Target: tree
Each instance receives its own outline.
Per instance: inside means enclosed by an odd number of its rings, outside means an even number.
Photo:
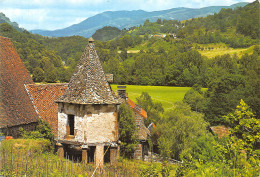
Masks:
[[[49,83],[55,83],[57,79],[57,74],[54,67],[51,68],[53,69],[47,69],[49,70],[45,71],[45,81]]]
[[[133,113],[131,108],[127,105],[123,103],[124,104],[121,104],[119,111],[119,138],[121,142],[122,142],[120,147],[121,153],[124,156],[130,158],[132,157],[136,143],[136,128],[135,117]]]
[[[198,112],[202,112],[204,111],[205,101],[207,100],[205,100],[203,92],[201,91],[201,87],[197,86],[199,85],[195,85],[187,92],[186,93],[183,99],[183,102],[188,104],[191,108],[194,111]]]
[[[241,75],[228,74],[223,76],[220,79],[213,82],[205,94],[207,101],[204,113],[205,113],[205,119],[211,123],[216,125],[221,124],[227,124],[226,120],[222,117],[225,115],[233,111],[238,103],[240,99],[244,99],[246,97],[245,90],[246,92],[245,85],[245,77]]]
[[[147,113],[147,117],[148,117],[147,121],[145,123],[147,127],[152,122],[156,124],[161,121],[161,115],[164,111],[164,110],[161,103],[159,102],[154,102],[151,97],[147,92],[142,92],[142,94],[138,97],[135,99],[137,100],[137,104],[141,106]]]
[[[160,18],[158,18],[157,21],[158,24],[162,24],[162,22]]]
[[[259,150],[260,144],[260,120],[256,118],[249,106],[241,99],[240,104],[238,105],[233,113],[229,113],[228,115],[224,116],[227,120],[228,121],[231,128],[231,133],[243,141],[245,146],[250,154],[252,150]]]
[[[177,103],[175,107],[165,113],[162,120],[162,124],[158,128],[160,135],[158,142],[159,143],[159,147],[161,154],[165,157],[170,157],[176,159],[180,159],[180,155],[188,151],[192,143],[200,136],[204,135],[206,132],[206,128],[208,124],[204,120],[202,114],[191,111],[191,108],[187,104],[183,103]]]
[[[33,77],[32,78],[34,82],[42,82],[43,81],[45,77],[44,72],[41,68],[37,67],[33,70]]]

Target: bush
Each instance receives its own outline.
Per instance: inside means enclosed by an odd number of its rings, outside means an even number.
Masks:
[[[52,130],[50,126],[46,121],[40,120],[38,123],[38,124],[35,131],[31,131],[29,132],[25,131],[21,128],[19,129],[20,131],[21,136],[25,139],[46,139],[53,143],[54,141],[54,133],[53,135]]]
[[[12,139],[8,140],[5,140],[1,142],[0,150],[8,150],[21,151],[28,151],[36,153],[40,153],[49,152],[52,148],[51,143],[49,140],[45,139]]]

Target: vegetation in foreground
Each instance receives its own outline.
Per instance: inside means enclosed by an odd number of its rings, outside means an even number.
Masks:
[[[127,88],[131,98],[136,100],[137,104],[147,111],[149,119],[145,122],[147,126],[153,121],[156,125],[150,141],[153,148],[165,158],[173,158],[184,161],[183,165],[177,167],[176,176],[259,176],[259,168],[260,126],[259,119],[260,115],[259,62],[260,49],[259,44],[259,2],[255,1],[242,8],[221,10],[220,13],[203,18],[197,18],[183,22],[159,20],[152,24],[148,19],[143,25],[124,32],[118,39],[105,42],[95,41],[96,47],[105,71],[109,73],[114,73],[116,84],[184,86],[180,89],[192,88],[177,94],[181,98],[174,98],[165,92],[163,103],[158,102],[161,98],[156,97],[157,93],[149,87],[150,91],[140,87],[141,91],[149,92],[151,96],[146,92],[131,91],[131,85]],[[8,24],[0,24],[0,34],[12,38],[19,54],[28,69],[33,75],[34,82],[67,82],[86,44],[86,39],[82,37],[54,38],[47,38],[31,34],[25,31],[21,33],[17,31]],[[142,168],[142,164],[137,161],[129,162],[130,164],[140,163],[131,170],[145,176],[170,176],[167,170],[169,166],[155,165],[148,164]],[[14,164],[12,152],[1,172],[8,175],[19,174],[25,170],[30,169],[28,163]],[[132,151],[135,143],[131,125],[126,125],[120,130],[122,134],[121,139],[124,144],[126,154]],[[223,138],[218,138],[208,133],[208,125],[225,125],[231,127],[231,134]],[[73,172],[77,167],[65,159],[58,168],[57,174],[64,174],[69,169]],[[148,36],[157,33],[175,33],[178,38],[171,38],[168,34],[164,40]],[[28,138],[43,138],[38,131],[31,134],[23,133]],[[218,48],[224,45],[237,51],[234,55],[229,49],[228,54],[222,55],[226,51]],[[44,165],[52,155],[55,160],[56,155],[50,154],[43,157]],[[133,124],[130,112],[124,119]],[[127,50],[134,50],[139,52],[128,53]],[[46,169],[42,174],[51,174]],[[168,87],[159,87],[160,94],[163,89]],[[204,92],[200,86],[208,88]],[[25,162],[26,158],[16,159]],[[17,171],[13,172],[14,167],[18,167]],[[32,161],[32,165],[38,161],[36,156],[36,161]],[[8,159],[4,154],[1,158]],[[79,169],[79,174],[85,175]],[[47,169],[54,168],[47,165]],[[183,103],[181,101],[184,94]],[[172,107],[172,102],[176,103]],[[8,147],[9,152],[12,147]],[[55,164],[59,164],[58,159]]]
[[[93,164],[74,163],[70,160],[58,158],[49,148],[51,143],[47,140],[41,139],[36,140],[34,139],[12,139],[14,140],[3,141],[0,150],[0,174],[7,177],[22,176],[50,176],[54,177],[67,176],[71,176],[86,177],[90,176],[94,173],[95,167]],[[144,162],[139,160],[129,160],[120,158],[116,165],[105,164],[104,168],[96,171],[94,176],[141,176],[145,177],[150,175],[155,176],[174,176],[177,166],[173,165],[148,162]]]

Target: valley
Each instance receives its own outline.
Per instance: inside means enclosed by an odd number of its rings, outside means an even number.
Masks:
[[[22,77],[9,61],[21,60],[21,67],[28,75],[29,85],[20,84],[19,89],[36,88],[30,91],[38,96],[27,98],[34,104],[46,98],[46,103],[52,101],[48,110],[54,110],[53,116],[62,115],[63,142],[59,143],[55,141],[53,131],[47,122],[42,122],[32,131],[21,130],[21,138],[30,140],[9,140],[1,143],[0,152],[0,175],[9,176],[13,174],[20,176],[28,175],[77,176],[87,176],[96,171],[94,161],[95,147],[102,154],[111,147],[109,152],[114,162],[104,163],[104,170],[99,168],[99,175],[162,176],[259,176],[260,118],[260,14],[259,0],[250,3],[240,3],[232,6],[210,7],[197,9],[187,8],[177,8],[155,12],[147,12],[142,10],[130,11],[103,12],[84,21],[64,29],[53,31],[39,31],[35,34],[20,28],[0,13],[0,34],[2,41],[0,53],[0,64],[5,63],[7,67],[0,67],[0,81],[16,79],[12,84],[20,83]],[[82,129],[77,126],[91,117],[91,123],[96,121],[97,128],[90,133],[95,141],[105,130],[115,126],[114,130],[108,133],[108,144],[71,145],[77,133],[83,135]],[[117,86],[125,86],[129,99],[119,103],[108,84],[104,74],[113,74],[112,90],[117,94]],[[91,163],[76,162],[64,154],[63,145],[67,143],[66,148],[75,150],[74,155]],[[43,150],[29,153],[30,144],[41,144],[44,140],[46,145]],[[56,94],[62,94],[60,89],[65,92],[71,89],[58,108]],[[34,107],[37,112],[46,108],[40,104]],[[134,160],[136,149],[142,160]],[[91,93],[95,101],[77,102],[90,98]],[[109,162],[108,157],[100,156],[100,161]],[[6,89],[0,83],[0,96]],[[69,112],[72,106],[81,114]],[[13,103],[9,99],[12,95],[0,103]],[[110,145],[110,136],[118,138]],[[92,155],[88,161],[85,157],[88,153]],[[66,102],[67,98],[72,98],[74,102]],[[11,48],[11,52],[1,53],[1,52]],[[8,68],[14,68],[14,72],[9,72]],[[100,126],[106,120],[103,130]],[[110,99],[109,105],[104,99]],[[120,155],[115,166],[114,161]],[[83,93],[83,98],[76,99]],[[13,153],[15,157],[16,162],[13,162]],[[80,116],[80,122],[75,121]],[[28,152],[24,153],[23,146]],[[11,77],[15,73],[18,77]],[[86,91],[84,87],[92,89]],[[35,166],[39,162],[40,168]],[[53,89],[51,94],[48,89]],[[84,117],[82,112],[87,113]],[[120,151],[115,151],[119,147]]]

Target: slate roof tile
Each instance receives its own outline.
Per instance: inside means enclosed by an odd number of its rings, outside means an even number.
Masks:
[[[90,41],[88,45],[87,45],[83,54],[70,81],[68,87],[63,96],[56,100],[57,102],[61,102],[79,104],[120,104],[119,100],[112,90],[111,90],[110,86],[107,81],[96,51],[93,41]]]

